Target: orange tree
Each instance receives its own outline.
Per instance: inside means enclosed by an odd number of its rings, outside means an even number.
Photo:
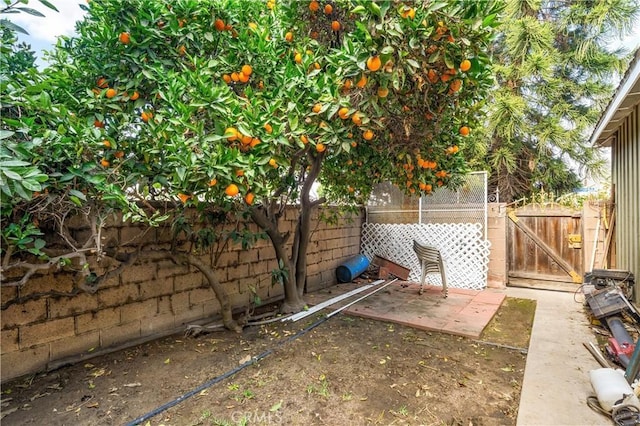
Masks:
[[[346,0],[305,2],[210,0],[147,1],[137,0],[95,0],[88,3],[86,19],[77,25],[78,37],[60,40],[47,70],[55,102],[68,108],[63,136],[46,151],[68,178],[64,183],[54,179],[50,186],[66,190],[78,204],[100,203],[124,210],[128,217],[153,223],[166,217],[151,216],[134,201],[173,200],[180,207],[191,207],[202,215],[189,215],[180,210],[173,226],[179,231],[193,229],[190,224],[208,217],[228,219],[233,211],[245,213],[270,237],[279,263],[273,279],[285,286],[284,312],[302,309],[312,208],[326,200],[309,197],[314,182],[321,181],[325,197],[353,201],[366,197],[374,182],[392,180],[411,193],[429,193],[439,185],[453,185],[465,171],[464,146],[482,112],[482,99],[491,82],[488,58],[485,53],[499,7],[493,1],[417,2]],[[293,236],[281,231],[280,220],[287,202],[298,203],[298,225]],[[201,247],[219,236],[200,231],[196,236]],[[210,213],[214,205],[223,215]]]

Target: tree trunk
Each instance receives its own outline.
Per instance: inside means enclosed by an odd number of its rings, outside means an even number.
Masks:
[[[181,263],[185,263],[195,266],[204,275],[221,305],[221,312],[223,324],[227,329],[238,332],[242,332],[242,327],[237,324],[233,319],[231,305],[229,298],[224,288],[220,283],[215,275],[214,270],[194,255],[182,253],[173,254],[174,259]]]
[[[311,232],[311,220],[313,212],[318,205],[324,202],[324,198],[312,201],[310,199],[310,192],[320,172],[324,153],[320,153],[313,157],[310,154],[311,167],[302,187],[300,195],[300,209],[296,231],[295,242],[292,249],[292,258],[295,262],[295,276],[298,294],[301,299],[305,289],[307,274],[307,254]]]
[[[252,220],[262,229],[266,232],[270,239],[274,248],[278,265],[282,273],[284,292],[284,300],[281,309],[281,313],[294,313],[300,311],[306,306],[300,294],[298,294],[296,282],[295,265],[287,255],[285,245],[289,235],[280,233],[278,227],[280,214],[274,202],[268,207],[262,206],[252,209],[251,214]]]

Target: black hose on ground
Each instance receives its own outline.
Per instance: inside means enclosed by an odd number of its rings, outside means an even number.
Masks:
[[[278,343],[272,348],[262,353],[248,361],[229,371],[206,382],[194,389],[173,400],[168,402],[157,408],[127,423],[127,426],[135,426],[140,424],[193,396],[221,381],[232,376],[247,367],[265,358],[274,352],[278,348],[289,342],[298,338],[307,333],[328,320],[331,316],[324,316],[304,329]]]

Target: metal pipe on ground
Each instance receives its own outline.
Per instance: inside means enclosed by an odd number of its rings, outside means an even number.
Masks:
[[[370,284],[362,286],[347,293],[337,296],[319,304],[309,309],[290,316],[282,319],[282,321],[290,321],[294,322],[306,317],[326,307],[336,303],[349,297],[371,288],[384,282],[384,280],[379,280]]]

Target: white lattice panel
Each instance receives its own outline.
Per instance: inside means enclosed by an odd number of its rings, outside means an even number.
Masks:
[[[362,230],[361,253],[371,260],[376,254],[411,269],[409,281],[420,282],[420,264],[412,248],[413,240],[417,240],[423,244],[433,246],[439,249],[443,258],[446,274],[447,283],[450,287],[480,290],[486,287],[488,268],[490,243],[482,238],[482,225],[477,223],[447,224],[432,223],[424,224],[385,224],[365,223]],[[441,285],[439,274],[428,274],[427,283],[434,285]]]

